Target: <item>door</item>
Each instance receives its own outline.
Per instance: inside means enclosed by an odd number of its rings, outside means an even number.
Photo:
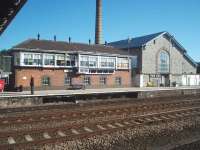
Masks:
[[[165,86],[165,87],[169,86],[169,81],[170,83],[169,76],[170,75],[161,75],[161,86]]]

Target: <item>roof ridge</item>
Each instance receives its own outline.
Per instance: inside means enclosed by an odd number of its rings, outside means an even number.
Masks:
[[[51,51],[51,50],[72,51],[95,52],[115,54],[127,55],[128,53],[119,49],[109,45],[93,44],[92,45],[88,43],[73,43],[69,44],[69,43],[65,41],[61,41],[45,40],[47,39],[41,40],[33,39],[29,39],[23,42],[22,42],[14,47],[13,47],[9,50],[23,50],[27,49],[28,50],[38,50],[36,49]]]
[[[131,40],[132,42],[132,40],[146,37],[151,36],[158,34],[159,35],[165,33],[169,33],[166,31],[163,31],[159,32],[150,34],[142,35],[143,36],[132,37]],[[108,44],[113,43],[119,42],[126,41],[130,38],[127,38],[127,39],[115,41],[113,42],[111,42]]]
[[[135,37],[132,39],[136,38],[140,38],[144,37],[158,34],[159,35],[160,34],[167,33],[167,31],[164,31],[160,32],[149,34],[144,35]]]
[[[115,48],[113,46],[100,44],[90,44],[78,42],[72,42],[70,43],[66,41],[58,41],[43,39],[38,40],[36,39],[33,38],[26,40],[14,46],[15,47],[19,46],[19,45],[28,43],[32,41],[40,42],[44,42],[59,43],[66,44],[70,45],[68,44],[74,45],[72,44],[77,45],[75,44],[79,45],[90,46],[102,47],[106,47]],[[115,49],[117,49],[116,47]]]

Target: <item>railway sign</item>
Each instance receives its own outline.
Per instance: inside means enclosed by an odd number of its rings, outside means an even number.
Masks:
[[[5,84],[5,81],[4,80],[0,80],[0,92],[3,92]]]

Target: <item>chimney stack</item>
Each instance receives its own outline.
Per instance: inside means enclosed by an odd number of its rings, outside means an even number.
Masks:
[[[95,35],[95,44],[101,44],[101,39],[102,41],[101,37],[102,39],[102,0],[96,0],[96,20]]]

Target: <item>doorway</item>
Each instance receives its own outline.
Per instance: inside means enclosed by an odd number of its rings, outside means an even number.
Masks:
[[[161,85],[160,86],[168,87],[170,85],[169,74],[162,74],[161,77]]]

